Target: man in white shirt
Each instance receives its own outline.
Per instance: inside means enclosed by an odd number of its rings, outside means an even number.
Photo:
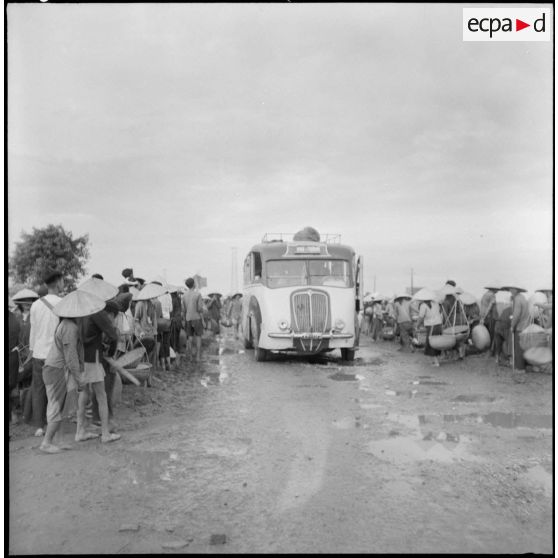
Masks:
[[[62,299],[58,296],[64,286],[64,281],[62,273],[56,270],[52,270],[46,273],[44,280],[48,290],[48,294],[38,299],[30,306],[30,331],[29,346],[33,366],[31,387],[32,403],[32,413],[31,424],[37,428],[34,436],[43,436],[46,428],[46,414],[47,400],[46,389],[43,381],[42,372],[44,362],[54,341],[54,334],[60,319],[53,313],[53,307]]]

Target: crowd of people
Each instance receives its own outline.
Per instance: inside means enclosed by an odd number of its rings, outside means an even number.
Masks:
[[[518,286],[489,284],[479,302],[472,294],[463,291],[453,280],[448,280],[440,290],[422,289],[412,294],[400,293],[389,299],[378,294],[365,297],[363,316],[363,332],[375,342],[381,340],[393,340],[401,345],[400,350],[408,353],[422,348],[424,354],[432,358],[432,364],[439,367],[442,356],[445,360],[462,359],[468,354],[486,351],[501,365],[512,366],[520,382],[527,365],[524,356],[525,342],[522,338],[533,324],[549,332],[552,327],[553,291],[540,289],[528,301],[524,294],[527,290]],[[507,302],[497,303],[496,295],[499,291],[510,293]],[[547,332],[547,340],[551,337]]]
[[[9,346],[9,412],[12,421],[18,421],[17,404],[25,422],[35,427],[35,436],[44,438],[39,449],[45,453],[57,453],[70,447],[55,441],[68,393],[77,392],[75,415],[76,428],[75,441],[83,441],[99,437],[103,444],[120,439],[115,422],[111,395],[118,380],[118,359],[138,348],[149,369],[164,371],[179,366],[182,358],[198,363],[202,357],[202,337],[205,332],[220,335],[221,325],[232,325],[237,339],[240,331],[242,302],[240,293],[224,297],[218,292],[203,298],[192,277],[186,278],[184,287],[169,285],[162,280],[147,281],[134,275],[130,267],[122,271],[123,281],[118,287],[106,282],[101,274],[94,274],[75,290],[64,295],[64,275],[58,270],[49,270],[44,277],[44,285],[35,291],[28,288],[22,289],[11,298],[8,310]],[[146,385],[150,386],[152,375],[146,377]]]
[[[24,287],[11,298],[8,312],[9,394],[25,393],[21,399],[9,398],[11,420],[18,420],[15,402],[19,402],[24,421],[35,428],[35,436],[44,437],[39,449],[46,453],[57,453],[68,447],[55,442],[68,392],[77,392],[75,441],[82,441],[99,437],[103,444],[120,439],[114,419],[112,396],[120,372],[130,374],[118,366],[118,358],[138,351],[150,370],[164,371],[180,367],[181,358],[198,363],[202,357],[202,335],[220,335],[222,325],[231,327],[236,339],[241,336],[242,295],[238,293],[224,297],[219,293],[211,293],[203,298],[192,277],[187,278],[183,287],[169,285],[163,279],[147,282],[127,268],[122,271],[123,281],[118,287],[106,282],[102,275],[94,274],[76,289],[64,296],[64,277],[59,270],[51,270],[44,276],[44,285],[36,291]],[[510,365],[519,376],[525,372],[525,335],[535,327],[545,333],[545,342],[551,338],[553,298],[552,289],[537,291],[528,301],[524,294],[527,290],[518,286],[490,284],[480,300],[465,292],[451,279],[438,291],[422,288],[413,294],[399,293],[391,299],[377,295],[366,296],[362,316],[362,333],[370,336],[373,341],[392,340],[400,344],[400,351],[422,350],[439,367],[441,358],[447,360],[464,359],[468,354],[488,351],[499,364]],[[500,291],[509,293],[508,301],[498,303],[495,296]],[[150,386],[152,375],[148,374],[145,385]]]

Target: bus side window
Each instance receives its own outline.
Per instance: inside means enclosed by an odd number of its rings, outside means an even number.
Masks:
[[[253,252],[253,280],[256,282],[260,282],[262,277],[262,269],[261,254],[258,252]]]

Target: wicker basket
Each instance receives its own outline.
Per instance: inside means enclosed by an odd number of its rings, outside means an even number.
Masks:
[[[537,366],[542,366],[551,363],[553,358],[552,352],[550,348],[542,346],[532,347],[525,351],[524,356],[525,361],[532,365]]]
[[[522,331],[519,335],[519,343],[521,348],[525,351],[537,347],[548,347],[549,343],[549,336],[545,329],[535,324],[531,324]]]
[[[117,359],[116,358],[116,363],[124,368],[128,369],[136,367],[143,357],[145,353],[145,348],[139,347],[140,348],[133,349],[122,355]]]
[[[443,329],[443,335],[451,335],[455,337],[457,342],[463,341],[468,338],[469,334],[469,325],[457,325]]]
[[[429,338],[429,343],[431,347],[437,350],[447,350],[451,349],[455,346],[456,342],[456,335],[441,334],[443,335],[431,335]]]
[[[131,374],[141,383],[145,382],[149,377],[151,373],[152,365],[148,363],[139,363],[136,368],[128,369]],[[128,384],[132,383],[129,380],[122,376],[122,382]]]

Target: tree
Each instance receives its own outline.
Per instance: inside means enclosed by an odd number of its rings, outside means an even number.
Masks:
[[[16,243],[14,253],[9,262],[9,275],[16,282],[24,283],[31,286],[43,283],[43,277],[48,269],[57,268],[69,279],[69,288],[74,288],[77,278],[85,274],[85,265],[89,257],[89,251],[88,246],[89,238],[88,234],[74,239],[70,231],[65,231],[61,225],[49,225],[42,229],[33,228],[32,234],[21,232],[21,241]]]

